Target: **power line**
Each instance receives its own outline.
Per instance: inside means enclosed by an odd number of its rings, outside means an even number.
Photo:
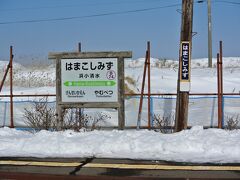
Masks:
[[[12,21],[0,22],[0,25],[15,24],[33,23],[42,22],[50,22],[61,21],[77,19],[84,19],[89,18],[100,17],[114,15],[126,14],[133,13],[143,12],[148,11],[160,9],[169,8],[174,7],[181,6],[181,4],[173,4],[171,5],[162,6],[156,7],[148,8],[132,10],[124,11],[113,12],[97,14],[88,15],[82,16],[64,17],[60,18],[44,19],[37,19],[17,21]]]
[[[132,3],[130,4],[141,3],[146,3],[146,0],[137,0],[133,1],[134,0],[130,1],[123,1],[119,2],[103,3],[96,3],[80,4],[63,5],[49,6],[32,7],[13,8],[7,9],[0,9],[0,12],[5,11],[5,12],[8,11],[26,10],[31,10],[48,9],[65,8],[79,7],[94,6],[99,5],[97,6],[102,5],[113,5],[124,4],[128,3],[126,4]],[[148,0],[148,4],[150,2],[154,2],[165,1],[163,0]]]

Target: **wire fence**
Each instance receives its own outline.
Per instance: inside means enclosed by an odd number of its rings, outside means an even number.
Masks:
[[[197,125],[209,127],[216,127],[218,122],[218,111],[217,96],[191,96],[189,99],[189,105],[188,126],[193,126]],[[159,116],[167,118],[171,121],[171,125],[174,126],[175,113],[176,103],[176,96],[151,96],[151,125],[154,126],[154,116]],[[137,121],[139,105],[140,97],[138,96],[128,96],[125,100],[125,117],[126,127],[133,127],[137,125]],[[225,125],[229,119],[233,117],[237,118],[240,113],[240,96],[223,96],[223,125]],[[35,99],[36,100],[24,100],[20,100],[14,101],[14,123],[15,127],[26,127],[24,116],[24,109],[31,109],[34,102],[39,102]],[[102,112],[106,114],[111,117],[108,121],[104,123],[104,126],[118,126],[118,119],[117,111],[113,109],[84,109],[84,113],[89,114],[93,114],[97,112]],[[0,126],[10,126],[10,102],[7,100],[0,100]],[[142,127],[147,126],[147,117],[148,111],[147,104],[147,97],[144,97],[141,124]],[[56,104],[55,100],[53,100],[48,102],[48,105],[55,109]]]

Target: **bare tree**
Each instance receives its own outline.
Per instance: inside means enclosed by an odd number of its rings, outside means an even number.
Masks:
[[[170,114],[171,115],[165,116],[163,116],[159,114],[154,114],[153,117],[153,125],[156,129],[157,130],[161,132],[162,133],[169,133],[173,132],[172,125],[173,127],[174,117],[174,116]]]
[[[25,112],[24,113],[25,122],[28,126],[33,128],[36,129],[44,129],[48,130],[51,129],[55,130],[56,128],[56,121],[55,112],[55,108],[49,106],[47,97],[43,98],[42,98],[37,102],[33,102],[30,108],[24,108]]]
[[[225,129],[229,130],[233,130],[238,128],[238,123],[240,122],[239,119],[239,115],[235,115],[237,116],[227,116],[227,123],[225,127]]]
[[[28,126],[37,130],[45,129],[46,130],[57,130],[57,119],[55,115],[56,112],[54,107],[49,106],[48,98],[42,98],[37,101],[38,102],[33,102],[30,108],[24,108],[25,112],[24,113],[25,122]],[[96,112],[94,115],[90,116],[82,112],[82,109],[76,108],[73,108],[69,109],[65,109],[64,112],[64,120],[62,124],[62,129],[71,129],[75,131],[79,131],[82,129],[89,130],[100,129],[101,127],[101,123],[111,118],[110,116],[104,113],[100,112]]]

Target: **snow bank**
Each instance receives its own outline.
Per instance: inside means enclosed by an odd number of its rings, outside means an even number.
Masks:
[[[152,67],[165,68],[174,68],[178,67],[178,62],[177,60],[165,59],[150,58],[150,62]],[[240,67],[240,57],[223,57],[223,67],[226,68],[233,68]],[[125,63],[125,67],[128,68],[137,68],[142,67],[144,66],[145,58],[138,58],[140,59],[132,60],[126,60]],[[196,59],[192,59],[191,63],[191,67],[194,68],[207,68],[208,66],[208,58],[200,58]],[[212,59],[213,63],[213,67],[216,67],[217,59],[215,58]]]
[[[200,126],[196,126],[191,129],[172,134],[162,134],[157,132],[145,130],[135,131],[137,130],[132,130],[116,131],[118,130],[108,131],[74,132],[69,130],[62,132],[51,132],[43,130],[34,134],[27,132],[6,128],[0,128],[0,156],[3,157],[11,156],[18,157],[84,157],[109,158],[127,158],[134,159],[157,160],[177,161],[182,162],[213,163],[240,163],[240,130],[229,131],[218,129],[209,129],[205,130]]]
[[[9,64],[9,61],[1,61],[0,59],[0,73],[5,72],[6,69],[8,64]],[[13,63],[13,69],[16,71],[21,69],[24,70],[25,69],[21,64],[14,62]]]
[[[17,63],[14,63],[14,67],[13,82],[14,86],[29,87],[55,86],[55,67],[53,64],[48,66],[35,66],[25,67]],[[174,72],[178,72],[177,66],[178,68],[178,61],[169,59],[165,59],[151,58],[151,66],[153,70],[157,70],[161,71],[168,70],[167,74],[173,70],[174,78],[176,76]],[[141,77],[142,76],[145,58],[141,58],[134,60],[130,59],[126,59],[125,62],[126,73],[125,76],[127,76],[129,72],[134,71],[135,75],[141,73]],[[192,69],[195,70],[195,69],[200,70],[206,69],[213,72],[216,70],[216,60],[217,59],[213,58],[213,68],[209,69],[208,66],[208,58],[202,58],[200,59],[193,59],[191,65]],[[231,68],[231,72],[240,67],[240,57],[223,57],[223,65],[224,69]],[[3,75],[3,73],[6,69],[8,61],[0,61],[0,79]],[[9,85],[9,80],[8,76],[4,85]],[[162,76],[158,76],[161,72],[157,72],[157,77],[164,77]],[[176,82],[174,79],[174,85],[176,88]],[[137,72],[140,70],[137,68],[141,68],[140,72]],[[156,74],[150,72],[154,75]]]

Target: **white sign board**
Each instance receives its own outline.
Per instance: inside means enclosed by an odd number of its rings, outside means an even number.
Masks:
[[[62,102],[118,102],[118,67],[117,58],[101,58],[97,59],[61,59],[61,84]]]

